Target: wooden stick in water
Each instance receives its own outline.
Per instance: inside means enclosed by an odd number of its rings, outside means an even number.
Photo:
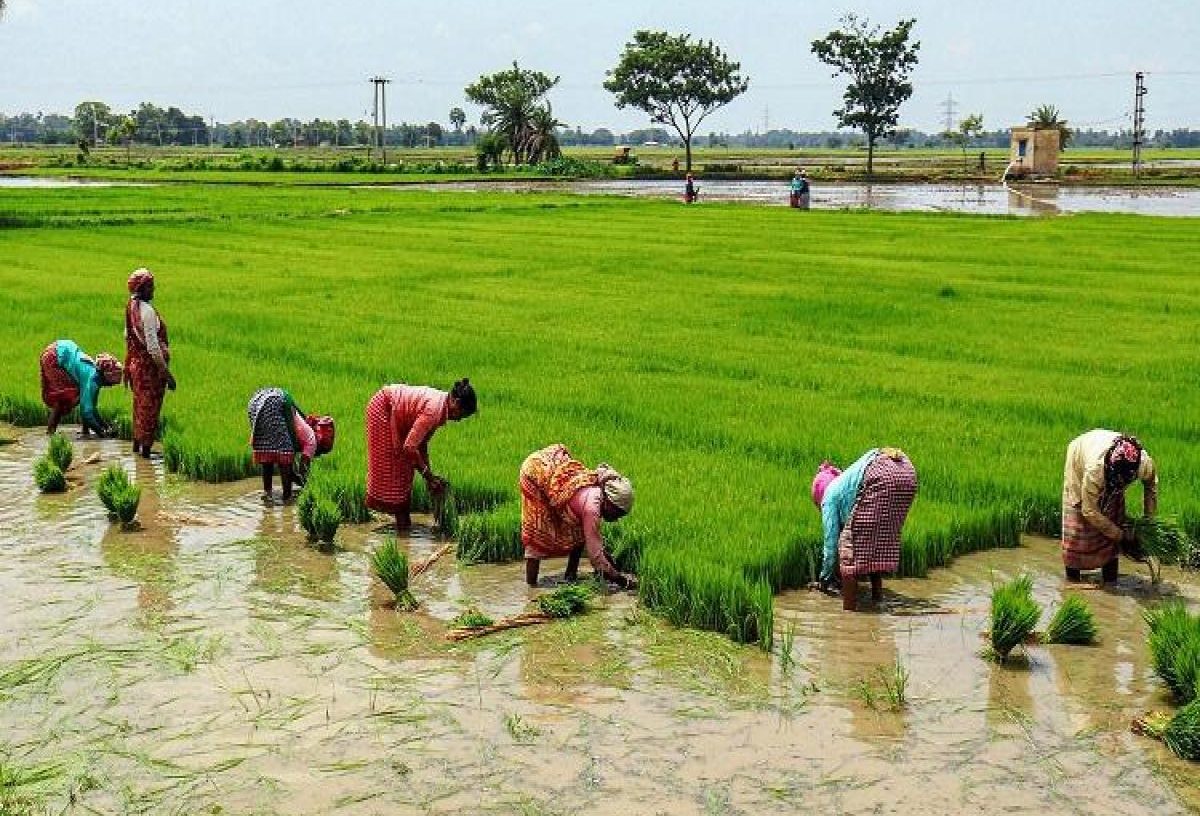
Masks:
[[[410,578],[418,576],[425,572],[450,550],[450,544],[446,543],[436,551],[428,556],[423,562],[411,568],[410,573]]]
[[[543,613],[526,613],[503,619],[493,624],[484,627],[451,629],[446,634],[447,639],[455,642],[516,628],[550,622],[557,619]]]

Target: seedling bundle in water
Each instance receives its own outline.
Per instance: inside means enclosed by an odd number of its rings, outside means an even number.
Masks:
[[[1042,612],[1032,596],[1032,579],[1027,575],[1022,575],[993,589],[992,598],[990,639],[994,656],[1002,663],[1016,646],[1025,643],[1033,632]]]
[[[132,483],[123,467],[113,464],[103,471],[97,483],[97,493],[110,518],[128,524],[134,520],[140,503],[141,489],[139,485]]]
[[[589,588],[581,584],[575,584],[561,587],[538,598],[537,603],[542,613],[554,618],[567,618],[587,612],[590,607],[590,602],[592,594]]]
[[[1183,707],[1172,717],[1158,712],[1134,722],[1134,730],[1164,741],[1177,756],[1193,761],[1200,761],[1200,616],[1190,615],[1182,601],[1171,601],[1145,614],[1151,631],[1149,643],[1154,669]]]
[[[63,492],[66,488],[66,480],[61,468],[47,455],[36,461],[34,469],[34,481],[41,492],[50,493]]]
[[[1065,598],[1048,625],[1045,635],[1045,642],[1059,644],[1075,644],[1086,645],[1094,642],[1097,634],[1097,628],[1093,612],[1083,599],[1075,595],[1070,595]]]
[[[301,493],[297,503],[297,511],[301,525],[312,539],[328,547],[332,545],[342,518],[341,508],[337,502],[318,488],[310,481]]]
[[[1142,554],[1146,557],[1153,583],[1157,584],[1161,578],[1160,565],[1187,565],[1191,563],[1194,547],[1194,543],[1183,527],[1174,519],[1167,517],[1140,517],[1132,520],[1134,534]]]
[[[389,539],[376,549],[372,557],[373,569],[382,582],[392,591],[395,596],[397,607],[403,609],[414,609],[418,604],[409,590],[409,564],[407,554],[400,549],[395,539]]]
[[[74,451],[71,441],[61,433],[55,433],[50,436],[46,455],[60,470],[65,471],[69,468],[73,460]]]

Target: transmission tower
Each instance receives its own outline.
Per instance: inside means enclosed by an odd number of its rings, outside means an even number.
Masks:
[[[1139,71],[1135,75],[1135,95],[1133,123],[1132,172],[1135,177],[1139,177],[1142,170],[1142,149],[1145,142],[1145,111],[1144,98],[1147,92],[1144,79],[1144,73]]]
[[[950,92],[947,97],[940,105],[943,114],[944,130],[943,132],[948,133],[954,130],[956,119],[958,104]]]

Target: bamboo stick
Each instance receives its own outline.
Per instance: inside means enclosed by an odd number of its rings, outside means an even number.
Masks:
[[[450,550],[450,544],[446,543],[436,551],[428,556],[423,562],[413,567],[410,572],[410,578],[416,577],[424,573]]]
[[[557,618],[539,612],[534,613],[526,613],[506,618],[488,626],[472,628],[451,629],[446,634],[447,639],[455,642],[516,628],[550,622]]]

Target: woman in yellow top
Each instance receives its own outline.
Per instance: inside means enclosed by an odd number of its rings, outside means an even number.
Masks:
[[[1133,534],[1126,515],[1125,491],[1135,480],[1143,483],[1143,511],[1146,517],[1155,515],[1157,507],[1157,477],[1154,462],[1135,437],[1097,428],[1076,438],[1069,445],[1066,456],[1062,506],[1062,550],[1067,579],[1074,581],[1080,580],[1082,570],[1101,568],[1104,582],[1115,582],[1119,573],[1119,551],[1122,542],[1132,542]]]

